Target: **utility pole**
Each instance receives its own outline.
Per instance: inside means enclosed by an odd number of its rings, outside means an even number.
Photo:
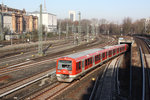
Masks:
[[[96,27],[96,36],[97,36],[99,32],[98,28],[98,24]]]
[[[46,1],[44,0],[44,11],[47,12],[46,5]]]
[[[81,41],[81,22],[80,24],[81,18],[81,13],[79,11],[79,24],[78,28],[79,40],[79,44]]]
[[[4,40],[3,27],[3,1],[2,4],[2,8],[0,14],[0,28],[1,38],[2,42]]]
[[[93,24],[92,27],[92,36],[93,34],[92,39],[94,39],[95,35],[95,28]]]
[[[108,41],[109,39],[109,30],[107,31],[108,33]]]
[[[87,42],[89,42],[89,27],[87,23]]]
[[[74,46],[76,43],[76,38],[74,25],[73,23],[72,28],[72,32],[74,35]]]
[[[61,29],[61,22],[60,20],[59,27],[59,39],[60,41]]]
[[[42,3],[40,6],[40,17],[39,30],[38,34],[39,36],[39,40],[38,49],[38,53],[41,57],[43,55],[42,48],[43,47],[42,42],[43,38],[42,37],[43,32],[42,25]]]
[[[68,39],[68,34],[69,28],[68,23],[67,21],[66,32],[66,39]]]
[[[11,46],[13,44],[12,39],[12,31],[11,34]]]

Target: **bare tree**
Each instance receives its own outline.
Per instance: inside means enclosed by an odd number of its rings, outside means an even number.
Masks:
[[[123,21],[123,26],[122,24],[123,29],[123,33],[126,35],[131,33],[132,21],[132,19],[128,17],[129,18],[125,18]]]

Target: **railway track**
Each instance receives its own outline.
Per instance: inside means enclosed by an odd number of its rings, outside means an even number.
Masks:
[[[47,62],[53,60],[53,61],[57,59],[57,57],[70,54],[69,50],[70,51],[77,51],[78,48],[75,47],[71,48],[67,48],[67,51],[66,48],[64,48],[57,50],[57,53],[55,49],[52,51],[50,52],[53,52],[49,55],[45,57],[36,58],[35,60],[35,58],[32,60],[22,63],[10,66],[2,67],[0,69],[1,74],[0,75],[2,75],[10,72],[16,70],[14,71],[20,70],[28,67],[25,66],[30,66],[35,64],[39,64],[43,62]],[[94,46],[100,43],[100,41],[94,41],[92,42],[90,43],[92,44],[84,45],[85,46],[81,45],[83,46],[78,46],[79,48],[83,48],[84,51],[85,50],[87,49],[85,49],[84,48],[87,48],[88,45],[88,50],[90,46],[92,48],[96,47],[97,49],[97,46]],[[114,43],[112,41],[105,44],[102,44],[98,47],[102,47],[109,44],[110,45]],[[57,54],[62,54],[63,51],[63,55],[59,55]],[[79,50],[79,51],[83,51],[81,50]],[[67,53],[64,52],[66,51]]]
[[[145,38],[138,38],[140,37],[136,38],[136,41],[138,45],[139,49],[141,62],[142,70],[142,99],[140,100],[149,100],[150,98],[150,94],[149,96],[150,92],[150,65],[149,61],[150,59],[147,57],[150,57],[150,51],[149,42],[144,39]]]
[[[21,50],[18,55],[11,56],[9,57],[5,57],[1,59],[0,60],[0,68],[7,67],[9,64],[9,66],[12,65],[17,64],[18,62],[18,64],[27,60],[31,59],[35,59],[37,57],[35,57],[37,54],[37,50],[35,49],[29,51],[33,51],[31,52],[22,53]],[[63,41],[57,44],[58,43],[53,43],[51,48],[50,46],[50,50],[47,51],[46,54],[49,55],[53,54],[54,52],[58,52],[58,50],[62,50],[60,51],[71,48],[76,47],[76,45],[72,45],[71,41],[73,41],[71,40],[69,41]],[[67,48],[64,48],[65,47]]]
[[[43,91],[39,94],[32,98],[30,97],[31,100],[44,100],[42,99],[46,100],[51,99],[57,95],[61,94],[59,93],[65,90],[67,88],[71,86],[71,84],[74,84],[78,81],[71,83],[61,83],[57,82],[57,85],[48,89],[45,91]]]
[[[0,62],[0,66],[2,67],[6,65],[7,64],[9,64],[23,60],[22,61],[22,62],[26,60],[27,59],[32,59],[36,57],[34,57],[36,55],[37,55],[38,50],[37,47],[33,47],[35,48],[30,48],[26,51],[21,51],[23,50],[19,51],[14,51],[17,52],[18,52],[17,55],[7,56],[9,57],[1,56]],[[71,42],[70,44],[71,40],[70,42],[62,41],[63,42],[58,43],[60,42],[56,43],[58,42],[54,43],[52,43],[52,47],[48,48],[51,50],[47,51],[47,53],[52,53],[50,52],[57,51],[55,50],[63,47],[65,46],[66,47],[73,45],[72,44]],[[46,47],[47,46],[43,47],[46,48]],[[17,53],[13,53],[15,54]],[[30,51],[32,52],[29,52]],[[33,56],[32,55],[33,55],[35,55]]]
[[[53,87],[51,87],[39,93],[33,95],[25,99],[26,100],[30,99],[31,100],[44,100],[42,99],[47,100],[59,99],[57,98],[58,96],[59,95],[63,93],[65,93],[65,91],[66,91],[70,88],[80,83],[80,81],[81,81],[88,77],[97,71],[102,69],[102,67],[98,67],[96,68],[95,69],[91,71],[83,77],[78,81],[79,80],[76,80],[71,83],[59,83],[58,81],[57,85],[56,85]]]
[[[121,63],[121,58],[122,60],[123,56],[118,56],[120,57],[115,58],[108,63],[104,70],[102,75],[98,77],[97,78],[93,89],[90,97],[89,100],[112,100],[112,99],[116,100],[117,99],[116,95],[118,94],[118,96],[120,92],[119,91],[119,86],[118,75],[119,67]]]
[[[94,43],[93,45],[92,44],[87,46],[91,46],[92,45],[94,47],[95,45],[98,45]],[[9,86],[14,88],[13,89],[15,88],[12,83],[12,85]],[[19,82],[16,81],[16,83],[13,83],[16,84],[19,83]],[[24,80],[20,81],[20,83],[23,82]],[[0,88],[3,89],[6,88],[6,87]],[[12,91],[12,89],[9,89],[10,91]],[[27,81],[25,84],[28,83]],[[50,60],[49,58],[47,60]],[[1,92],[2,93],[5,91]],[[97,43],[99,43],[98,41]],[[17,70],[16,68],[15,70]],[[44,75],[46,75],[46,73]],[[111,43],[112,43],[112,40]],[[15,86],[18,87],[18,86]],[[44,59],[45,60],[45,59]],[[40,74],[40,73],[39,73]],[[28,79],[28,78],[27,78]],[[36,79],[37,79],[37,78]],[[32,79],[33,80],[33,79]],[[8,86],[7,87],[8,87]]]

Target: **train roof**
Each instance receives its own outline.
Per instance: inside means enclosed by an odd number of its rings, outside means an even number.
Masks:
[[[104,47],[104,49],[108,49],[111,48],[112,49],[113,48],[120,47],[126,44],[117,44],[119,45],[109,46]]]
[[[108,46],[107,46],[103,48],[99,48],[91,49],[84,51],[72,54],[65,56],[63,57],[67,57],[75,59],[79,59],[84,56],[89,57],[87,56],[95,55],[100,52],[107,51],[105,50],[113,49],[117,47],[120,47],[126,44],[118,44],[120,45]]]
[[[97,52],[104,49],[99,48],[94,48],[96,49],[92,49],[80,52],[72,54],[65,56],[66,57],[75,58],[73,59],[83,56],[87,56],[85,55],[91,54]]]

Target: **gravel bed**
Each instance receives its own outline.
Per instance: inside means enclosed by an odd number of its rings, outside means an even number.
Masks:
[[[81,80],[77,80],[75,81],[80,81],[80,82],[76,84],[72,87],[67,90],[57,97],[53,99],[56,100],[88,100],[90,96],[93,89],[93,88],[95,81],[91,80],[94,78],[95,79],[98,77],[96,76],[101,76],[106,65],[105,64],[98,67],[102,67],[102,68],[93,73],[87,77]]]
[[[10,77],[8,79],[3,81],[3,83],[1,80],[0,85],[1,86],[7,85],[7,84],[18,80],[23,79],[26,77],[29,77],[33,75],[47,70],[50,69],[54,68],[54,67],[56,64],[56,62],[52,62],[54,63],[48,63],[40,65],[37,65],[29,68],[16,71],[9,74],[6,74]]]

